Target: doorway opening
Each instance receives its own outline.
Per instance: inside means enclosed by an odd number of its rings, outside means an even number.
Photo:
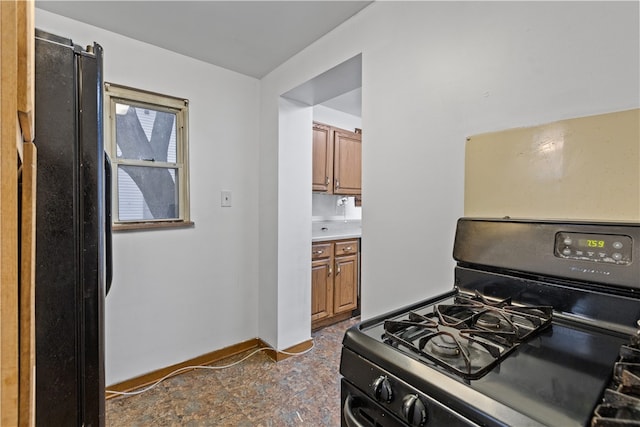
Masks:
[[[362,133],[362,56],[359,54],[287,92],[281,97],[299,104],[306,113],[298,115],[306,120],[301,130],[307,134],[300,141],[307,141],[314,147],[308,152],[304,179],[313,181],[313,192],[305,190],[311,208],[310,216],[304,222],[312,231],[310,245],[315,249],[319,242],[331,248],[326,258],[312,255],[309,302],[312,331],[360,314],[361,297],[361,262],[360,249],[362,245],[361,227],[362,215],[361,171],[362,167],[361,143]],[[316,186],[316,176],[319,169],[326,186]],[[349,249],[354,252],[338,254],[335,248]],[[317,158],[329,158],[318,167]],[[318,142],[317,138],[322,138],[323,132],[328,135],[324,141]],[[313,128],[313,141],[309,141],[309,132]],[[312,182],[303,184],[311,190]],[[317,128],[322,128],[322,132],[317,132]],[[332,240],[326,240],[329,234]]]

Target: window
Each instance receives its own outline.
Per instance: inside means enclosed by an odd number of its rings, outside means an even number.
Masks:
[[[189,214],[188,125],[188,100],[143,91],[105,82],[105,94],[108,116],[105,144],[112,162],[112,214],[114,229],[147,228],[169,226],[191,225]]]

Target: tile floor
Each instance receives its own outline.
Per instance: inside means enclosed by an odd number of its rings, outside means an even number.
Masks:
[[[106,402],[106,427],[163,426],[248,426],[254,427],[309,426],[327,426],[336,427],[340,425],[340,399],[339,366],[342,338],[345,330],[360,319],[354,318],[313,333],[314,349],[304,355],[292,357],[276,363],[261,352],[234,366],[220,370],[194,370],[165,380],[156,387],[140,395],[111,399]],[[240,359],[242,355],[219,362],[218,365],[227,364]]]

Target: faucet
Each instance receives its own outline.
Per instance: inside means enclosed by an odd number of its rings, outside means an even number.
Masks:
[[[338,198],[337,205],[338,207],[342,207],[343,209],[343,214],[344,222],[347,222],[346,215],[346,206],[348,202],[348,197],[343,197],[339,199]]]

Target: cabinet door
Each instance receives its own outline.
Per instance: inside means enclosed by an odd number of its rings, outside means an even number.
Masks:
[[[334,313],[339,313],[349,311],[357,308],[358,259],[356,255],[348,255],[335,258],[334,296]]]
[[[331,268],[332,263],[332,259],[323,259],[312,262],[312,290],[311,299],[312,303],[311,316],[312,322],[329,317],[333,315],[333,308],[332,304],[333,298],[333,276]]]
[[[356,133],[337,129],[334,132],[334,187],[333,194],[356,195],[361,194],[361,174],[362,170],[361,161],[361,135]]]
[[[333,179],[333,134],[330,126],[314,123],[313,126],[313,155],[312,178],[312,191],[326,192],[331,194],[333,187],[332,183]]]

